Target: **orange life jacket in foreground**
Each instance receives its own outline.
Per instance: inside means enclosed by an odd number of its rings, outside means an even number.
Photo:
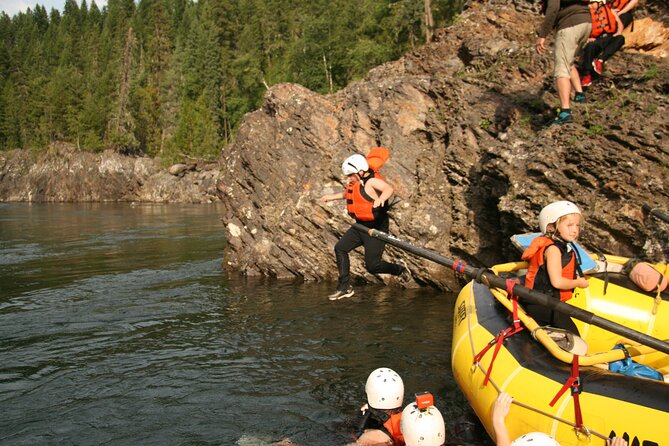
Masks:
[[[572,297],[573,289],[567,290],[558,290],[552,286],[545,263],[544,253],[546,248],[552,245],[557,246],[560,250],[562,259],[561,263],[562,267],[562,277],[569,279],[575,279],[577,270],[576,257],[575,251],[567,243],[553,240],[543,235],[535,238],[527,249],[522,253],[522,259],[529,261],[528,271],[525,280],[525,287],[549,293],[553,295],[558,296],[561,301],[567,301]]]
[[[388,211],[389,206],[387,201],[383,206],[375,208],[373,206],[374,201],[364,190],[366,182],[374,177],[385,181],[382,175],[377,172],[372,171],[369,176],[359,181],[348,183],[345,193],[347,211],[349,215],[357,220],[368,222],[376,220]]]
[[[590,36],[591,38],[595,38],[605,34],[615,34],[618,27],[618,23],[615,15],[611,7],[603,3],[599,3],[597,7],[591,6],[590,9],[592,24],[592,28]]]

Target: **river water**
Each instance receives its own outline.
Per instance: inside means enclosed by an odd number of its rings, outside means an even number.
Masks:
[[[449,372],[453,296],[429,289],[411,290],[374,285],[360,286],[355,297],[335,302],[326,300],[334,284],[251,279],[221,270],[225,244],[224,230],[216,205],[90,204],[0,204],[0,445],[72,444],[155,445],[261,445],[287,437],[301,445],[341,445],[351,440],[356,410],[365,401],[364,383],[370,371],[381,366],[392,367],[403,377],[407,396],[422,390],[432,391],[450,429],[456,430],[454,422],[471,412]]]

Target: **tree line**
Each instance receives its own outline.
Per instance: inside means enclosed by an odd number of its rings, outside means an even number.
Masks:
[[[434,26],[443,26],[459,12],[465,0],[138,0],[109,0],[102,9],[93,2],[66,0],[62,13],[54,8],[50,12],[40,5],[12,17],[0,13],[0,150],[23,148],[43,150],[56,141],[71,142],[82,150],[98,151],[109,147],[124,153],[142,153],[172,161],[187,158],[215,158],[232,139],[243,115],[259,106],[266,88],[279,82],[295,82],[321,93],[333,92],[364,76],[371,67],[397,58],[412,47],[430,38]]]

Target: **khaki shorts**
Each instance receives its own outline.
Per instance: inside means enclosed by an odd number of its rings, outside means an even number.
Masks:
[[[569,77],[576,58],[580,53],[586,44],[591,32],[592,24],[588,22],[559,30],[556,35],[555,44],[555,57],[554,78]]]

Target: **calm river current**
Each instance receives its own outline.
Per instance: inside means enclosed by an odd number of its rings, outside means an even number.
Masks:
[[[227,275],[221,267],[225,243],[224,230],[216,205],[46,204],[0,204],[0,445],[80,444],[85,445],[260,445],[289,436],[298,445],[341,445],[351,440],[356,410],[365,401],[364,383],[370,371],[383,365],[395,369],[403,377],[407,396],[424,389],[433,392],[451,430],[454,420],[471,411],[452,379],[449,360],[453,296],[428,289],[410,290],[372,285],[358,287],[355,297],[331,303],[327,298],[334,284],[309,284]]]

